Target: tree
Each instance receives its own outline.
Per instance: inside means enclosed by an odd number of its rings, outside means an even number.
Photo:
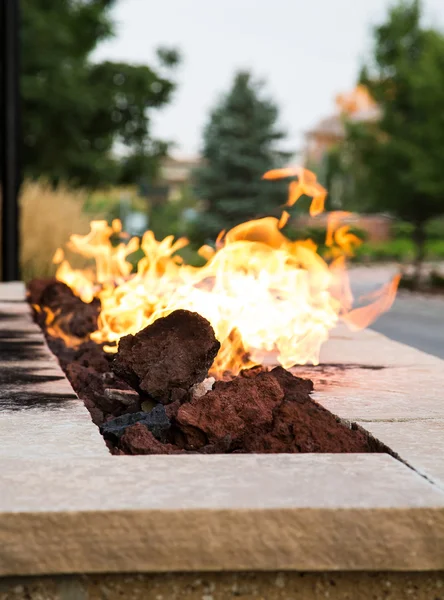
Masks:
[[[231,89],[227,95],[223,97],[212,112],[204,133],[203,155],[204,165],[195,172],[196,191],[199,197],[205,201],[206,209],[200,216],[195,225],[202,236],[212,239],[223,229],[228,229],[245,220],[277,213],[286,199],[286,186],[281,183],[261,181],[261,177],[267,170],[281,165],[289,155],[276,149],[276,143],[284,137],[283,133],[277,129],[278,110],[275,104],[262,94],[262,85],[254,81],[249,73],[241,72],[236,75]]]
[[[348,148],[354,156],[354,163],[360,186],[366,187],[372,210],[383,210],[413,224],[416,247],[416,282],[419,283],[421,266],[425,255],[425,226],[430,219],[444,213],[444,39],[443,33],[422,26],[422,7],[419,0],[411,0],[397,4],[391,9],[387,21],[375,30],[375,43],[372,61],[362,70],[361,80],[380,107],[380,117],[376,122],[348,124]]]
[[[144,66],[110,62],[94,63],[91,59],[91,54],[98,44],[112,35],[114,29],[109,12],[114,0],[22,0],[22,62],[23,132],[24,136],[23,159],[25,174],[31,177],[47,176],[54,182],[65,180],[72,184],[92,187],[127,179],[129,172],[133,177],[141,174],[136,167],[153,169],[161,148],[165,152],[165,146],[150,138],[150,112],[168,102],[175,87],[169,76],[169,69],[179,61],[177,51],[163,48],[158,51],[159,65],[157,70]],[[124,146],[128,155],[121,170],[118,162],[111,153],[116,142]]]

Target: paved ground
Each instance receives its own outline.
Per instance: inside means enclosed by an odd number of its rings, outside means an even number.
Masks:
[[[402,294],[397,299],[391,310],[382,316],[372,325],[373,329],[393,339],[444,359],[444,299],[438,298],[425,298]]]
[[[444,297],[430,297],[403,292],[399,292],[396,300],[391,310],[380,317],[371,327],[375,330],[394,340],[401,342],[444,359]],[[354,270],[352,276],[352,286],[355,296],[375,289],[386,282],[395,271],[395,267],[379,267],[377,268],[359,268]]]

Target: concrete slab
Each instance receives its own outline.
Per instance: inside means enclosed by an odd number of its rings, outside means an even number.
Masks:
[[[2,496],[0,503],[0,529],[3,535],[0,550],[0,574],[7,575],[54,573],[129,572],[208,570],[429,570],[444,569],[444,494],[409,468],[387,455],[239,455],[197,456],[112,457],[101,459],[67,461],[3,461],[0,465]]]
[[[433,481],[444,490],[444,420],[423,420],[425,421],[389,422],[363,422],[359,424],[381,441],[387,444],[417,471]]]
[[[78,399],[54,356],[47,346],[39,327],[32,321],[29,305],[23,300],[24,286],[15,284],[1,285],[0,297],[8,299],[0,303],[0,458],[39,458],[43,460],[56,457],[77,458],[88,456],[106,456],[108,451],[97,428],[92,422],[83,402]]]
[[[20,281],[15,282],[2,282],[0,286],[0,301],[23,301],[25,294],[26,289],[24,283]]]
[[[294,372],[303,376],[308,376],[314,381],[315,387],[313,398],[322,404],[329,410],[345,419],[354,420],[411,420],[429,418],[444,418],[444,405],[442,393],[444,386],[444,363],[439,367],[384,368],[380,370],[360,369],[347,369],[343,370],[332,368],[311,372],[307,369],[295,369]],[[381,337],[381,355],[383,356],[388,339]]]

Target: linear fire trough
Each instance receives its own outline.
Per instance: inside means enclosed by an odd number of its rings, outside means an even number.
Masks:
[[[22,283],[0,285],[0,598],[91,599],[138,598],[212,600],[239,597],[249,599],[382,598],[444,599],[444,362],[367,330],[357,335],[339,326],[322,349],[321,366],[293,368],[294,375],[314,381],[313,401],[337,417],[334,422],[368,444],[367,451],[267,453],[242,453],[231,446],[227,454],[220,445],[207,454],[193,451],[192,445],[205,446],[197,437],[180,437],[181,451],[171,455],[125,455],[105,441],[82,400],[78,398],[33,319]],[[123,400],[134,395],[130,389],[121,389],[115,393]]]

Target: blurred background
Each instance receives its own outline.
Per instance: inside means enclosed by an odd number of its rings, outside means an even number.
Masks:
[[[87,233],[91,219],[121,219],[125,230],[136,236],[151,228],[157,237],[186,235],[191,244],[180,252],[188,263],[199,265],[198,249],[203,243],[213,245],[218,233],[248,219],[281,213],[288,182],[261,182],[261,175],[268,169],[296,164],[310,168],[328,190],[327,211],[349,211],[346,221],[363,241],[353,259],[352,279],[355,292],[366,292],[387,281],[395,271],[402,269],[401,292],[391,312],[379,319],[374,327],[392,337],[444,358],[444,36],[444,4],[442,0],[310,0],[227,0],[216,4],[201,0],[165,0],[153,4],[144,0],[21,0],[20,57],[21,123],[21,269],[24,280],[54,274],[53,254],[74,233]],[[293,208],[284,231],[290,239],[313,239],[323,253],[327,217],[308,218],[308,198],[301,198]]]

